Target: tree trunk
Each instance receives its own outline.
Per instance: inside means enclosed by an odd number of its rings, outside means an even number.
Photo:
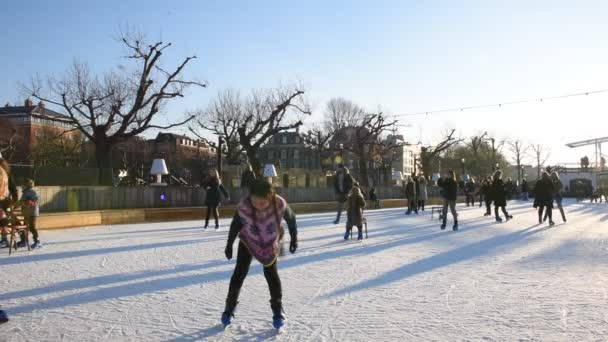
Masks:
[[[258,177],[263,175],[263,166],[258,159],[256,154],[256,150],[253,148],[246,148],[246,153],[250,164],[252,168],[252,170],[255,174]]]
[[[365,153],[363,147],[362,147],[358,149],[359,159],[359,167],[360,171],[359,173],[360,177],[359,182],[361,186],[363,186],[367,187],[368,185],[368,175],[366,154]]]
[[[95,155],[97,164],[99,181],[99,185],[113,186],[112,152],[112,145],[106,141],[100,140],[95,142]]]

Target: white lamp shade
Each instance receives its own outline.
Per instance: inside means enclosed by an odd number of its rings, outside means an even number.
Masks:
[[[277,177],[277,173],[275,168],[273,164],[266,164],[264,168],[263,175],[265,177]]]
[[[392,176],[392,180],[402,180],[403,178],[403,173],[400,171],[393,171]]]
[[[151,169],[150,174],[155,175],[165,175],[169,174],[166,164],[164,159],[154,159],[152,165]]]

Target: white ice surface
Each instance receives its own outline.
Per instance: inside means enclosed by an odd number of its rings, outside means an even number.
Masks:
[[[282,257],[279,261],[288,325],[287,331],[276,337],[272,329],[268,290],[260,264],[254,261],[241,293],[240,302],[233,326],[224,332],[218,325],[234,263],[225,259],[223,254],[229,221],[222,219],[220,231],[202,230],[200,221],[108,226],[41,232],[44,248],[30,252],[21,250],[9,257],[6,249],[0,251],[0,303],[12,320],[0,326],[0,341],[194,341],[258,341],[269,340],[298,341],[537,341],[604,341],[608,339],[608,205],[567,202],[568,223],[564,225],[555,213],[556,226],[539,225],[531,204],[513,201],[507,209],[516,217],[508,223],[499,224],[481,215],[483,209],[460,206],[460,232],[451,232],[451,217],[446,231],[439,231],[439,221],[430,221],[430,209],[420,215],[405,216],[403,209],[370,210],[366,212],[369,223],[369,238],[361,243],[343,240],[343,225],[332,225],[334,214],[298,215],[300,247],[296,254]]]

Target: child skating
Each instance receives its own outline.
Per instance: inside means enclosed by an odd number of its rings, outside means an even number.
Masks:
[[[228,260],[232,259],[233,253],[233,244],[238,234],[239,239],[236,264],[230,283],[226,302],[226,306],[221,318],[222,324],[227,327],[235,316],[239,293],[254,256],[263,266],[263,272],[268,284],[271,296],[270,304],[273,314],[273,326],[278,330],[284,325],[285,317],[282,305],[282,289],[277,266],[277,259],[280,253],[283,235],[282,218],[287,222],[291,239],[289,251],[295,253],[297,246],[297,228],[295,215],[283,198],[275,194],[274,190],[270,184],[264,180],[257,180],[251,183],[249,195],[240,201],[231,224],[225,254]]]
[[[39,235],[36,227],[37,219],[39,215],[39,209],[38,196],[37,192],[33,189],[34,185],[34,181],[30,179],[26,180],[20,201],[25,221],[25,224],[32,235],[34,242],[31,246],[32,249],[40,248],[42,245],[39,239]],[[24,245],[18,247],[25,247],[26,242],[23,236],[20,244]]]
[[[363,233],[362,229],[363,221],[363,209],[365,208],[366,204],[360,189],[355,186],[351,190],[349,195],[347,199],[347,220],[346,231],[344,235],[344,239],[347,240],[353,227],[356,226],[358,230],[358,240],[363,240]]]

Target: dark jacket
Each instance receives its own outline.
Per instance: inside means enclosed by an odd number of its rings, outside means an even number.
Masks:
[[[491,196],[491,185],[489,182],[485,181],[484,181],[481,186],[480,192],[481,192],[483,196],[488,198],[489,200]]]
[[[353,181],[353,177],[348,173],[344,172],[343,175],[343,180],[342,189],[340,189],[340,175],[338,174],[336,175],[334,183],[334,189],[339,201],[341,202],[345,202],[348,194],[349,194],[352,188],[354,182]]]
[[[250,188],[251,184],[256,180],[256,177],[253,171],[249,170],[247,170],[242,174],[241,181],[241,187],[244,188]]]
[[[521,186],[521,191],[525,193],[526,192],[530,191],[529,190],[528,186],[527,181],[523,180]]]
[[[371,189],[369,193],[369,199],[373,201],[376,201],[378,198],[376,192],[376,190],[375,189]]]
[[[444,199],[448,200],[453,201],[457,200],[457,192],[458,186],[457,182],[453,179],[449,178],[442,178],[438,180],[438,185],[442,190],[442,194],[444,198]]]
[[[229,197],[227,192],[224,187],[217,178],[213,177],[208,177],[203,183],[202,185],[205,189],[207,193],[205,201],[205,205],[209,206],[213,206],[217,207],[220,203],[221,199],[221,194],[223,194],[226,198]]]
[[[495,206],[506,206],[507,191],[506,186],[502,179],[494,179],[492,183],[492,197]]]
[[[364,207],[365,208],[366,204],[362,196],[349,196],[347,200],[347,227],[358,226],[356,227],[362,226],[363,212]]]
[[[474,194],[475,192],[475,183],[470,181],[465,183],[465,192],[470,195]]]
[[[543,178],[537,182],[534,190],[535,198],[534,202],[535,206],[553,207],[553,198],[555,191],[555,187],[553,183],[550,179]]]
[[[415,199],[417,194],[416,183],[412,181],[407,183],[405,189],[405,194],[407,199]]]

